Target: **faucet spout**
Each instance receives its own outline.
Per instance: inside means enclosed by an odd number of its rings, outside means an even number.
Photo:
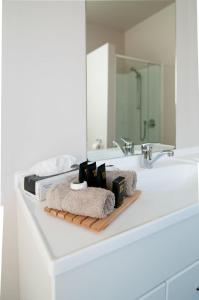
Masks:
[[[149,168],[152,168],[155,162],[157,161],[163,156],[167,155],[169,157],[174,156],[174,152],[171,150],[163,150],[163,151],[158,154],[157,154],[155,158],[150,161],[152,162],[149,162]]]
[[[121,154],[125,154],[124,150],[123,149],[121,145],[120,147],[120,145],[117,141],[113,140],[113,145],[114,145],[123,153]]]
[[[132,155],[134,152],[134,145],[132,141],[128,138],[121,137],[121,140],[124,144],[122,147],[117,141],[113,140],[113,145],[117,146],[120,150],[125,156]]]
[[[148,169],[152,168],[155,162],[161,158],[161,157],[166,155],[170,157],[173,156],[174,156],[174,151],[170,150],[164,150],[159,153],[153,158],[152,157],[152,144],[144,144],[141,146],[142,152],[141,163],[141,167],[148,168]]]

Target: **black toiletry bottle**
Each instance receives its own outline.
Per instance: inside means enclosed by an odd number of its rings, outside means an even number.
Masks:
[[[81,183],[85,181],[87,181],[87,168],[88,162],[86,161],[84,162],[82,162],[79,166],[79,183]]]
[[[105,163],[101,165],[97,168],[97,187],[103,188],[105,189],[107,188],[106,179],[106,170]]]
[[[124,195],[125,178],[121,176],[117,177],[114,181],[113,179],[112,186],[112,192],[114,193],[115,197],[115,208],[118,208],[123,203]]]
[[[95,187],[97,186],[97,182],[96,180],[97,176],[96,167],[96,162],[92,163],[87,165],[87,183],[89,187]]]

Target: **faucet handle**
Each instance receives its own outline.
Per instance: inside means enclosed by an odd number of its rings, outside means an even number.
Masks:
[[[126,144],[124,145],[130,146],[128,145],[133,145],[132,139],[131,141],[130,139],[125,137],[122,137],[120,138],[121,140],[122,141]]]
[[[144,153],[144,157],[149,159],[150,161],[152,158],[152,148],[153,148],[151,143],[146,143],[141,145],[141,151],[143,155]]]
[[[128,138],[123,137],[119,138],[124,142],[124,146],[123,147],[124,151],[126,154],[127,155],[132,155],[134,152],[134,145],[133,141]]]
[[[152,144],[150,143],[146,143],[141,145],[141,149],[142,153],[146,151],[152,151]]]

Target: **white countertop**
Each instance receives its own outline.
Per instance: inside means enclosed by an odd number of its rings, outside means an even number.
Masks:
[[[151,170],[138,170],[138,189],[142,189],[142,193],[139,199],[125,211],[111,224],[104,231],[97,233],[91,232],[85,229],[75,225],[48,215],[43,210],[45,203],[36,202],[32,197],[25,195],[18,187],[17,190],[19,204],[31,225],[39,243],[46,253],[51,271],[57,274],[64,272],[94,259],[102,255],[109,253],[137,240],[147,236],[192,216],[199,213],[198,190],[198,181],[197,174],[198,170],[197,163],[189,162],[180,162],[166,159],[161,162],[159,166]],[[134,167],[134,158],[125,158],[124,161],[119,160],[125,169]],[[180,179],[178,180],[176,171],[180,174]],[[174,183],[177,177],[176,183]]]

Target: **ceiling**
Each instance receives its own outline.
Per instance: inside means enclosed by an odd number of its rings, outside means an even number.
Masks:
[[[91,0],[86,0],[86,12],[87,22],[96,24],[108,27],[122,32],[127,30],[151,16],[172,3],[176,0],[146,0],[116,1],[118,0],[113,1],[109,1],[103,0],[99,1]]]

